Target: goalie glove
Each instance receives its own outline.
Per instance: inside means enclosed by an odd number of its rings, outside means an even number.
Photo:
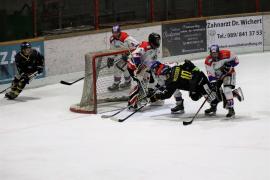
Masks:
[[[113,66],[114,64],[114,58],[109,57],[107,60],[107,67],[109,68]]]

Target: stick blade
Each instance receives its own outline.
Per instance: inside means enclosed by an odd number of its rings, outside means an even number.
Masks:
[[[116,117],[111,117],[109,118],[113,121],[119,122],[119,119]]]
[[[186,126],[192,124],[193,121],[183,121],[183,125]]]
[[[113,116],[111,115],[102,115],[101,118],[111,118]]]
[[[61,80],[60,83],[66,85],[71,85],[73,83],[71,83]]]

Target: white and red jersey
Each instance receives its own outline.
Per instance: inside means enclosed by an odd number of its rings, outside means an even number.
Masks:
[[[139,44],[139,42],[135,39],[129,35],[125,32],[120,32],[120,34],[119,38],[117,38],[113,36],[110,37],[110,49],[120,48],[127,47],[132,50],[134,50]]]
[[[143,41],[132,53],[132,59],[130,63],[131,69],[136,69],[139,65],[143,65],[147,67],[149,69],[153,63],[157,60],[157,55],[158,57],[159,50],[155,48],[155,49],[150,46],[149,42],[147,42]]]
[[[220,50],[219,53],[218,60],[216,61],[213,60],[211,56],[212,55],[207,56],[205,60],[205,65],[208,77],[210,82],[215,80],[219,80],[223,78],[225,75],[229,75],[235,73],[234,67],[239,64],[239,62],[238,58],[235,54],[228,50]],[[221,69],[221,67],[223,67],[225,63],[229,63],[229,64],[231,67],[228,73],[224,74],[224,73]]]

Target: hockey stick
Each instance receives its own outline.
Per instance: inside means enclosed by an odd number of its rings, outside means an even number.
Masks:
[[[192,123],[197,116],[200,111],[210,96],[213,91],[213,89],[212,89],[205,99],[204,101],[196,113],[192,118],[190,121],[183,121],[183,124],[184,126],[192,124]]]
[[[146,106],[148,104],[148,100],[147,102],[133,112],[127,116],[123,118],[119,119],[116,120],[119,122],[123,122],[136,113]]]
[[[86,77],[82,77],[72,82],[68,82],[63,80],[60,81],[61,84],[67,85],[71,85],[75,83],[84,79]],[[103,65],[100,69],[100,70],[105,68],[106,67],[108,66],[106,64],[104,67]],[[92,73],[88,74],[91,75],[92,75]]]
[[[130,106],[126,106],[122,108],[116,112],[110,115],[102,115],[101,118],[111,118],[120,113],[126,109],[130,108],[132,105],[128,105]],[[146,96],[145,96],[141,98],[137,101],[140,101],[148,97]]]
[[[0,94],[1,94],[11,88],[11,86],[1,91]]]
[[[133,105],[130,105],[122,108],[118,111],[110,115],[102,115],[101,118],[111,118],[120,113],[126,109],[130,108]],[[141,106],[144,106],[137,109],[129,115],[127,117],[123,118],[124,120],[124,121],[134,114],[147,105],[148,101],[147,103]],[[143,93],[144,91],[145,96],[144,96],[138,100],[139,102],[146,98],[147,98],[147,95],[144,89]],[[154,95],[150,96],[150,98],[154,96],[156,93],[158,89],[156,89],[153,94]],[[121,119],[117,119],[115,118],[114,120],[121,122],[123,122],[123,120],[121,121]],[[140,85],[142,86],[142,84],[140,81]]]
[[[84,79],[86,77],[82,77],[72,82],[69,82],[61,80],[60,83],[66,85],[71,85],[75,83]]]
[[[126,117],[118,119],[119,118],[112,117],[111,119],[119,122],[123,122],[128,119],[128,118],[132,116],[136,113],[138,112],[146,106],[149,102],[147,99],[147,102],[133,112],[126,116]],[[149,99],[155,95],[155,92],[153,95],[149,97]],[[146,95],[145,99],[147,97]]]
[[[29,82],[39,73],[37,71],[35,72],[29,76]],[[1,91],[0,94],[1,94],[11,88],[13,86],[9,86],[9,87]]]
[[[60,83],[66,85],[71,85],[75,83],[84,79],[85,77],[86,76],[82,77],[72,82],[66,82],[68,81],[61,80]],[[107,65],[103,66],[99,69],[101,70],[107,67]],[[119,60],[115,63],[117,63],[121,60]],[[92,73],[88,74],[91,75],[92,75]]]

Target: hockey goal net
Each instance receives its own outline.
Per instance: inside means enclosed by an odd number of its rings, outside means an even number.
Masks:
[[[113,77],[114,67],[108,68],[107,65],[107,61],[108,57],[118,57],[129,52],[129,49],[125,48],[120,49],[110,50],[106,50],[98,52],[87,53],[85,56],[85,76],[82,95],[80,103],[71,106],[70,109],[72,112],[83,113],[96,114],[98,111],[99,104],[109,103],[123,101],[127,102],[129,90],[130,89],[113,91],[112,92],[107,89],[113,83],[114,79]]]

